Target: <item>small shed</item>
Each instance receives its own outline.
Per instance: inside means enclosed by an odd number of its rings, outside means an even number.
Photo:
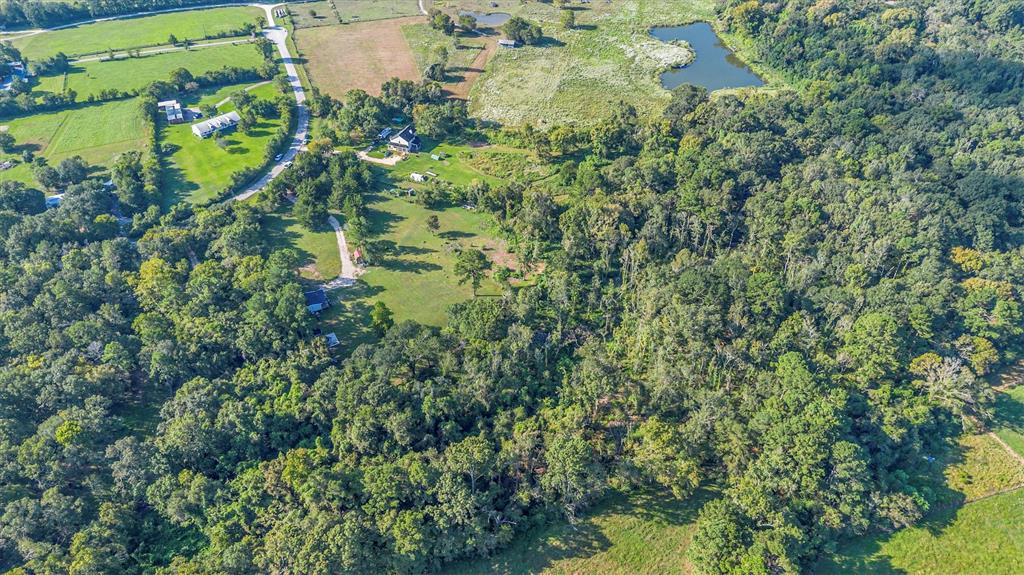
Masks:
[[[328,349],[334,349],[340,345],[340,340],[334,332],[330,332],[324,336]]]
[[[311,313],[316,314],[325,309],[331,307],[325,290],[321,288],[308,292],[304,292],[307,310]]]
[[[498,40],[498,45],[505,48],[517,48],[519,43],[515,40],[502,38]]]
[[[427,176],[416,172],[410,173],[410,178],[413,182],[417,182],[421,183],[427,181]]]

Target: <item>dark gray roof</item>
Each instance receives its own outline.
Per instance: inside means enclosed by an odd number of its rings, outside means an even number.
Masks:
[[[328,297],[324,289],[318,289],[313,291],[305,292],[306,305],[309,306],[320,304],[322,306],[328,305]]]

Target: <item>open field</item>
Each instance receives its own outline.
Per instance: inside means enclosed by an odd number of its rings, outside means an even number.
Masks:
[[[16,39],[12,43],[30,60],[44,58],[60,52],[73,56],[105,52],[109,49],[120,49],[165,44],[172,33],[180,40],[195,39],[223,34],[239,29],[247,22],[254,22],[265,13],[258,8],[241,6],[190,11],[95,23]]]
[[[542,574],[549,575],[651,575],[688,574],[694,571],[684,556],[694,530],[694,521],[701,506],[715,494],[700,490],[695,496],[685,501],[680,501],[665,493],[612,494],[597,505],[574,526],[564,522],[531,531],[521,536],[507,549],[490,558],[453,565],[444,571],[450,575],[478,575],[489,574],[512,575]]]
[[[335,233],[325,221],[322,229],[311,231],[303,226],[290,214],[290,206],[266,216],[263,225],[263,229],[271,245],[277,248],[288,248],[296,250],[302,259],[301,273],[304,278],[317,282],[323,282],[337,277],[341,270],[340,258]]]
[[[336,25],[341,23],[337,17],[331,2],[323,1],[293,4],[288,6],[288,11],[294,26],[300,29],[331,25]]]
[[[334,5],[342,21],[348,23],[355,21],[364,21],[395,18],[416,15],[420,15],[417,0],[334,0]],[[425,0],[425,5],[429,5],[429,0]]]
[[[670,94],[661,87],[658,75],[665,67],[662,54],[668,45],[649,37],[650,26],[671,25],[712,18],[714,4],[709,0],[623,0],[612,3],[594,2],[576,9],[578,29],[564,31],[559,22],[559,10],[552,4],[501,0],[496,8],[481,0],[449,0],[434,3],[451,11],[460,8],[514,13],[542,25],[546,38],[542,45],[509,50],[497,50],[487,65],[487,70],[470,90],[471,113],[484,119],[510,124],[533,122],[545,126],[569,122],[589,123],[605,116],[615,103],[624,101],[644,110],[657,110],[666,104]]]
[[[483,71],[485,65],[496,49],[497,35],[461,34],[457,37],[450,37],[424,23],[403,25],[402,32],[413,54],[417,69],[422,70],[436,61],[439,50],[443,48],[448,53],[447,68],[447,76],[444,86],[453,95],[463,98],[468,96],[472,84]]]
[[[1024,572],[1024,531],[1021,527],[1021,519],[1024,515],[1024,490],[1018,490],[933,515],[920,526],[900,531],[886,538],[859,540],[843,547],[840,554],[818,564],[814,572],[820,575],[894,575],[898,574],[917,575],[941,574],[946,575],[1012,575]]]
[[[419,81],[422,72],[417,69],[411,52],[402,34],[402,25],[423,21],[420,17],[411,17],[337,26],[326,26],[301,30],[296,32],[296,42],[301,54],[307,61],[306,66],[313,81],[322,91],[340,99],[347,91],[358,88],[373,94],[379,94],[381,83],[393,77]]]
[[[174,125],[161,124],[161,144],[165,150],[169,150],[163,183],[165,206],[184,200],[199,203],[209,201],[228,185],[232,174],[245,168],[262,165],[266,147],[281,123],[278,119],[261,121],[249,135],[237,130],[224,136],[225,147],[219,146],[215,138],[200,139],[192,133],[190,123]],[[182,100],[183,104],[192,107],[207,104],[213,105],[228,97],[231,93],[244,89],[246,85],[236,85],[208,91],[199,97]],[[272,98],[277,94],[274,84],[266,84],[249,92],[258,98]],[[229,102],[217,110],[223,113],[233,109],[233,105]]]
[[[1018,386],[1006,392],[998,395],[996,403],[999,423],[994,432],[1015,451],[1024,457],[1024,386]]]
[[[80,155],[90,164],[106,165],[119,154],[129,150],[142,148],[145,143],[145,122],[137,98],[100,104],[86,105],[72,109],[39,114],[2,122],[20,145],[28,145],[39,155],[54,163],[71,156]],[[4,172],[0,172],[0,180],[5,178]]]
[[[961,438],[958,460],[946,469],[947,486],[963,494],[969,504],[937,510],[919,526],[887,536],[866,537],[848,543],[834,556],[822,562],[815,572],[825,575],[846,574],[971,575],[977,573],[996,575],[1024,573],[1024,531],[1021,527],[1021,518],[1024,514],[1024,465],[988,434]],[[996,417],[1000,424],[996,433],[1021,455],[1020,427],[1024,406],[1024,387],[1017,387],[1009,393],[1002,393],[997,403]]]
[[[64,80],[60,77],[40,78],[39,91],[59,91],[62,82],[64,90],[74,90],[81,101],[104,90],[111,89],[126,91],[140,89],[157,80],[167,80],[174,69],[182,67],[197,75],[229,66],[255,68],[263,62],[262,56],[253,45],[245,41],[236,45],[225,45],[111,61],[98,61],[75,64]]]

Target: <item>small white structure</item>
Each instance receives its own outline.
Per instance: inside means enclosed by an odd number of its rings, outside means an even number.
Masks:
[[[196,124],[192,125],[192,131],[197,137],[206,138],[218,132],[229,130],[234,128],[240,121],[240,117],[237,112],[233,111],[215,117]]]
[[[516,40],[508,39],[498,39],[498,45],[504,48],[518,48],[518,43]]]
[[[410,174],[410,179],[415,182],[421,183],[427,181],[427,176],[419,173],[414,172]]]
[[[331,332],[324,335],[328,349],[334,349],[340,345],[340,341],[335,332]]]
[[[184,122],[184,116],[182,108],[180,104],[177,100],[170,100],[166,101],[158,102],[158,109],[165,112],[168,123],[173,124],[179,124]]]

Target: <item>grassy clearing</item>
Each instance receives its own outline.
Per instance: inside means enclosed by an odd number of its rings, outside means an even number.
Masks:
[[[479,117],[510,124],[535,123],[546,126],[570,122],[588,123],[605,116],[612,105],[624,100],[642,110],[658,110],[668,101],[669,93],[662,88],[658,77],[664,66],[659,59],[662,44],[649,36],[650,26],[671,25],[709,19],[713,16],[713,3],[709,0],[623,0],[612,3],[596,2],[576,7],[578,29],[565,31],[559,24],[559,10],[551,4],[501,0],[496,8],[481,0],[449,0],[437,4],[451,10],[458,8],[510,12],[542,24],[547,40],[542,46],[498,50],[487,66],[487,71],[476,83],[470,93],[471,111]]]
[[[1020,520],[1024,513],[1024,490],[1017,490],[936,514],[920,526],[900,531],[886,538],[858,540],[844,547],[838,555],[827,559],[816,566],[814,572],[821,575],[856,574],[894,575],[898,574],[919,575],[943,574],[948,575],[1012,575],[1024,572],[1024,529],[1020,529]]]
[[[616,493],[602,501],[575,526],[562,522],[555,525],[534,530],[518,538],[511,547],[491,558],[458,564],[445,570],[450,575],[500,574],[505,575],[545,574],[636,575],[688,574],[694,571],[684,555],[693,533],[696,515],[702,505],[715,495],[708,491],[701,491],[687,501],[678,501],[668,494],[640,493],[628,495]]]
[[[1000,424],[994,432],[1015,451],[1024,457],[1024,386],[1019,386],[997,396],[996,409]]]
[[[333,3],[343,23],[395,18],[418,15],[420,14],[417,1],[413,0],[334,0]]]
[[[264,220],[263,229],[273,247],[295,249],[302,259],[301,270],[302,277],[315,282],[322,282],[337,277],[341,271],[340,256],[338,250],[336,235],[326,222],[321,229],[310,231],[300,224],[292,215],[290,206],[268,215]]]
[[[145,144],[145,122],[137,98],[100,104],[88,105],[62,111],[42,113],[3,122],[20,146],[26,146],[53,163],[75,155],[81,155],[90,164],[107,165],[119,154],[132,149],[141,149]],[[12,170],[0,173],[0,179],[16,179],[31,182],[31,174],[26,167],[20,166]]]
[[[423,21],[419,17],[395,19],[336,26],[326,26],[297,30],[296,43],[302,57],[306,59],[307,70],[313,81],[322,91],[338,98],[343,98],[346,92],[352,89],[362,89],[372,94],[379,94],[381,83],[393,77],[418,81],[421,75],[402,33],[402,25]]]
[[[490,45],[496,42],[496,36],[482,36],[473,34],[450,37],[424,23],[403,25],[402,32],[415,60],[417,69],[421,70],[438,61],[438,52],[443,49],[448,53],[445,88],[453,93],[459,92],[459,84],[471,79],[481,72],[487,56],[494,52]],[[456,95],[465,96],[469,91],[469,84],[463,92]]]
[[[246,68],[257,68],[262,62],[262,56],[254,46],[244,40],[236,45],[224,45],[110,61],[97,61],[75,64],[65,78],[53,77],[52,81],[41,77],[39,89],[44,91],[75,90],[80,101],[92,96],[97,96],[105,89],[128,91],[140,89],[157,80],[167,80],[174,69],[182,67],[197,75],[231,66]]]
[[[396,321],[410,319],[426,324],[440,326],[446,324],[446,307],[473,297],[470,284],[460,285],[453,271],[458,248],[477,248],[490,254],[500,249],[499,243],[490,236],[491,223],[487,215],[457,207],[434,210],[427,209],[406,199],[375,195],[368,200],[369,219],[376,238],[386,246],[386,253],[381,264],[371,267],[361,280],[374,300],[384,301],[394,313]],[[478,293],[482,296],[500,295],[499,287],[486,280]],[[426,223],[430,215],[437,215],[441,230],[435,235],[428,230]]]
[[[1004,447],[989,434],[963,436],[960,440],[958,447],[954,452],[952,460],[944,473],[947,486],[965,497],[967,501],[974,501],[1024,484],[1024,464],[1009,455]]]
[[[300,29],[330,25],[336,25],[341,23],[331,3],[327,1],[312,2],[296,4],[288,6],[288,12],[295,27]]]
[[[224,136],[225,147],[219,146],[215,138],[200,139],[191,132],[191,123],[168,125],[162,122],[160,141],[167,155],[163,184],[165,207],[184,200],[196,203],[204,203],[217,196],[230,182],[232,174],[245,168],[262,165],[266,147],[281,123],[280,119],[262,120],[250,134],[234,131]],[[235,85],[207,92],[196,97],[182,99],[183,104],[192,107],[208,104],[215,105],[235,91],[244,89],[246,85]],[[258,98],[272,98],[276,94],[274,85],[268,83],[249,92]],[[218,110],[225,113],[234,107],[229,101]]]
[[[228,7],[203,10],[198,10],[95,23],[16,39],[12,43],[30,60],[44,58],[60,52],[72,56],[105,52],[109,49],[123,49],[164,44],[172,33],[180,40],[195,39],[227,33],[239,29],[247,22],[254,22],[265,13],[256,7]]]

